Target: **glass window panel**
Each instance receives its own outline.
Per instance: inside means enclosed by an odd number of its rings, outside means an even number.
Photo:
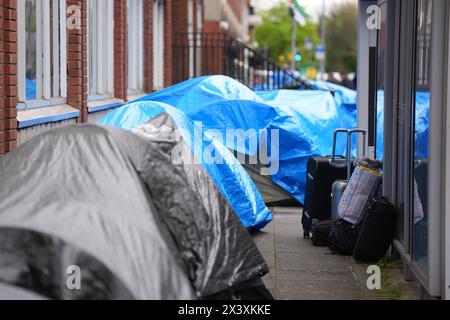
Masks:
[[[384,111],[384,83],[385,63],[386,41],[386,3],[380,4],[380,24],[381,28],[378,31],[377,47],[378,49],[377,76],[376,117],[376,135],[375,139],[376,147],[376,159],[382,159],[383,155],[383,129],[384,121],[383,117]]]
[[[111,0],[89,0],[89,11],[88,15],[89,37],[89,88],[90,100],[99,100],[112,97],[113,87],[114,68],[113,55],[114,48],[113,33],[113,16],[114,2]]]
[[[143,83],[144,65],[143,67],[144,51],[144,47],[143,43],[144,27],[143,15],[144,11],[144,4],[143,0],[128,0],[128,90],[129,94],[134,94],[142,92],[144,87]]]
[[[428,236],[427,217],[428,195],[429,132],[430,94],[430,53],[432,0],[418,0],[417,21],[416,53],[415,72],[415,91],[413,143],[413,164],[414,178],[412,182],[413,203],[412,204],[412,246],[413,260],[426,276],[428,272]]]
[[[96,70],[95,68],[96,64],[95,62],[97,49],[96,45],[97,43],[96,34],[95,30],[97,29],[96,22],[97,5],[97,1],[91,0],[89,2],[89,23],[88,21],[89,27],[89,93],[95,93],[96,91],[94,83],[96,82]]]
[[[26,100],[33,100],[37,99],[37,95],[36,91],[37,89],[37,40],[36,42],[37,31],[36,0],[26,0],[25,7],[25,19],[26,41]]]
[[[397,226],[397,237],[404,247],[406,252],[410,253],[410,226],[409,222],[410,210],[410,195],[411,167],[409,163],[412,146],[410,140],[410,135],[412,123],[411,116],[413,110],[412,106],[414,102],[413,96],[414,78],[413,66],[414,68],[415,28],[416,28],[415,19],[411,19],[414,15],[415,5],[413,1],[401,1],[401,16],[399,22],[399,42],[398,47],[399,53],[398,78],[397,129],[397,174],[396,203],[400,210]]]

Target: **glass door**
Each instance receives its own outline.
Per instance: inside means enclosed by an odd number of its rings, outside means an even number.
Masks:
[[[428,274],[428,226],[427,222],[428,194],[428,179],[429,145],[430,109],[431,47],[432,0],[418,0],[417,12],[416,35],[415,78],[413,120],[413,132],[410,134],[413,139],[412,170],[412,179],[411,183],[412,195],[412,201],[411,205],[412,211],[411,221],[412,243],[412,259],[416,265],[426,278]]]

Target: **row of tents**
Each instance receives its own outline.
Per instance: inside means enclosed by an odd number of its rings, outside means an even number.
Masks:
[[[190,80],[151,94],[112,111],[95,125],[70,126],[47,132],[29,141],[0,160],[0,290],[47,299],[148,299],[268,298],[272,297],[260,279],[269,269],[247,230],[262,230],[272,219],[269,206],[285,202],[302,204],[305,190],[307,161],[311,156],[331,154],[332,134],[335,128],[356,128],[356,93],[342,88],[327,88],[324,83],[313,83],[317,90],[304,91],[289,90],[254,92],[235,80],[224,76],[208,76]],[[80,288],[69,286],[77,270],[81,273]],[[345,141],[339,141],[337,151],[344,153]]]

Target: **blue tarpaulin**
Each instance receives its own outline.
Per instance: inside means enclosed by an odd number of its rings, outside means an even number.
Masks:
[[[129,130],[136,128],[146,123],[163,112],[167,112],[175,122],[179,131],[192,150],[196,157],[208,172],[210,176],[225,196],[245,227],[249,228],[260,229],[272,220],[272,217],[255,185],[245,170],[231,152],[218,140],[206,135],[201,136],[197,134],[203,130],[182,112],[166,104],[157,102],[147,101],[142,101],[129,104],[115,110],[107,115],[98,124],[113,126]],[[217,163],[204,160],[207,153],[221,159]]]
[[[310,91],[288,90],[255,93],[244,85],[226,76],[208,76],[189,80],[166,89],[153,93],[136,101],[156,101],[166,103],[182,111],[194,121],[201,122],[204,129],[214,129],[218,135],[226,136],[229,129],[256,130],[258,144],[260,140],[259,133],[266,129],[269,136],[265,140],[269,151],[278,149],[279,153],[278,169],[272,162],[272,180],[291,194],[294,198],[303,204],[306,180],[306,162],[311,156],[331,154],[332,144],[332,133],[337,127],[352,128],[356,126],[356,110],[342,104],[336,104],[335,99],[328,91]],[[236,144],[224,143],[229,149],[255,156],[255,150],[250,147],[248,136],[243,144]],[[271,144],[272,129],[277,129],[279,134],[279,143]],[[344,152],[344,143],[340,142],[337,149],[340,153]]]
[[[311,81],[311,85],[317,90],[334,91],[334,97],[337,104],[341,104],[347,107],[356,109],[357,103],[357,92],[340,85],[324,81]]]
[[[414,156],[417,158],[428,158],[429,154],[429,127],[430,105],[430,92],[418,91],[415,94],[415,120],[414,127],[415,133],[414,137],[415,145]],[[384,115],[384,91],[380,89],[377,93],[377,142],[377,159],[383,159]]]

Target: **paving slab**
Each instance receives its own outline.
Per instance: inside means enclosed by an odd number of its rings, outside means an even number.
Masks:
[[[383,271],[383,281],[387,284],[384,290],[375,291],[367,289],[366,284],[367,277],[366,270],[368,265],[356,263],[351,256],[332,255],[327,247],[315,247],[310,240],[302,239],[303,231],[301,227],[301,208],[283,208],[277,207],[270,209],[275,219],[263,231],[253,235],[254,240],[265,259],[270,269],[269,273],[263,277],[263,281],[276,299],[299,300],[350,300],[369,299],[373,300],[384,299],[417,299],[421,296],[417,283],[403,281],[400,269],[394,266],[390,266]]]

